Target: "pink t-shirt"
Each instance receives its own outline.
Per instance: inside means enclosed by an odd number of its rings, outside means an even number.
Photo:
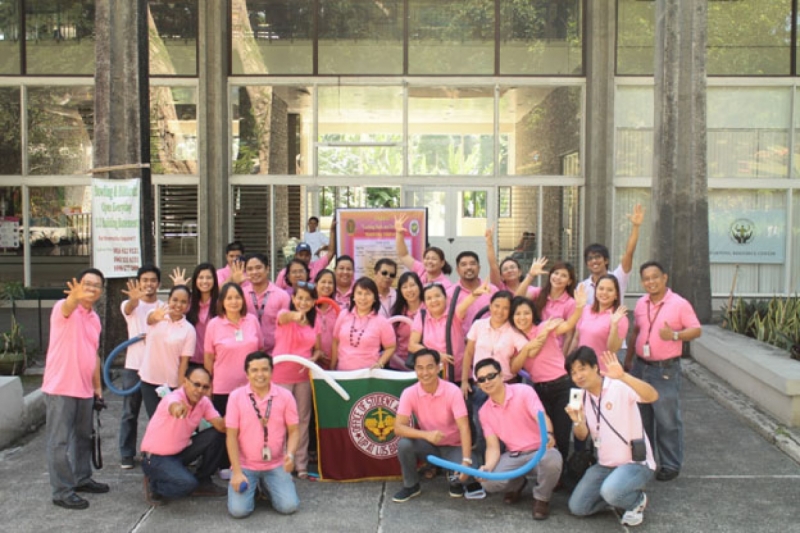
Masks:
[[[125,314],[125,306],[129,300],[124,300],[121,305],[121,312],[127,323],[128,337],[131,338],[143,333],[147,333],[147,315],[161,304],[158,300],[151,303],[144,302],[140,300],[136,308],[128,315]],[[138,371],[145,356],[147,339],[133,344],[127,347],[126,351],[125,368]]]
[[[523,366],[530,375],[533,382],[538,384],[553,381],[562,377],[567,374],[565,367],[565,357],[561,348],[558,344],[556,334],[552,331],[547,337],[545,343],[536,357],[526,359]],[[544,327],[545,321],[541,323],[529,331],[529,340],[534,339]]]
[[[155,413],[149,422],[141,446],[141,451],[158,455],[175,455],[181,453],[191,442],[191,437],[203,418],[208,421],[220,418],[220,414],[215,410],[210,399],[203,395],[195,406],[191,405],[182,386],[171,392],[159,403]],[[189,409],[185,418],[175,418],[169,412],[169,406],[174,403],[184,403]]]
[[[397,341],[396,346],[395,355],[404,361],[408,358],[408,349],[411,331],[412,326],[404,322],[398,322],[393,324]],[[412,312],[407,310],[404,315],[413,321],[418,314],[419,316],[419,310],[423,308],[424,304],[414,312]],[[401,370],[406,370],[405,366],[401,368],[392,363],[391,367]]]
[[[155,385],[167,384],[171,389],[179,386],[182,376],[179,375],[180,362],[182,357],[190,357],[195,353],[196,337],[195,328],[183,317],[177,321],[172,321],[168,317],[149,327],[147,335],[148,340],[145,358],[142,362],[139,372],[142,381]]]
[[[442,271],[438,277],[431,279],[422,262],[415,259],[412,269],[418,276],[424,287],[436,283],[440,284],[447,290],[453,285],[452,281]]]
[[[331,298],[339,305],[342,311],[343,311],[349,308],[351,301],[351,296],[353,291],[352,286],[349,290],[342,292],[337,286]]]
[[[302,326],[294,321],[282,325],[276,324],[276,342],[273,355],[297,355],[310,360],[320,331],[320,320],[317,316],[313,327],[307,324]],[[308,369],[300,364],[292,362],[283,362],[276,365],[273,371],[272,382],[278,384],[292,384],[308,381]],[[283,310],[278,315],[286,313],[291,311]]]
[[[320,339],[321,349],[329,360],[331,355],[334,329],[337,317],[335,309],[331,306],[328,306],[327,310],[323,311],[319,306],[317,309],[317,320],[320,325]]]
[[[260,349],[262,345],[262,336],[261,329],[255,316],[247,313],[236,326],[222,315],[209,320],[204,341],[204,352],[215,354],[213,370],[213,394],[228,394],[236,388],[245,384],[247,379],[244,367],[244,362],[247,355]]]
[[[587,425],[594,441],[598,441],[596,409],[599,403],[602,415],[599,427],[599,437],[600,446],[596,446],[599,464],[608,467],[615,467],[632,462],[630,440],[644,438],[646,443],[646,464],[650,469],[655,470],[655,463],[651,446],[646,434],[643,429],[640,411],[637,404],[640,398],[635,391],[620,381],[604,378],[600,399],[586,391],[585,396],[584,409]],[[610,424],[629,443],[627,444],[611,429]]]
[[[526,452],[537,450],[541,444],[541,438],[538,421],[538,413],[544,409],[535,391],[529,385],[521,384],[505,384],[505,399],[502,405],[496,404],[490,397],[479,411],[480,422],[486,436],[495,436],[503,442],[509,452]]]
[[[325,256],[310,262],[309,266],[309,279],[313,281],[316,277],[318,273],[327,267],[331,260],[332,256]],[[280,270],[280,271],[276,279],[275,284],[282,289],[286,290],[290,288],[286,281],[286,269],[284,268]]]
[[[271,355],[273,351],[275,343],[275,333],[277,314],[282,310],[288,309],[290,304],[290,296],[283,290],[273,283],[268,284],[265,290],[259,293],[254,292],[252,285],[249,282],[242,285],[243,290],[247,307],[248,314],[259,318],[262,332],[264,351]]]
[[[239,430],[238,442],[241,467],[248,470],[267,471],[283,465],[287,427],[297,425],[299,421],[295,399],[289,391],[277,385],[271,385],[268,393],[262,398],[257,397],[248,384],[235,390],[230,394],[225,419],[226,427]],[[252,404],[251,393],[262,418],[268,418],[268,444],[272,458],[269,462],[262,459],[262,452],[264,445],[264,435],[261,422]]]
[[[475,342],[475,348],[473,358],[473,378],[475,365],[483,359],[493,358],[500,363],[502,370],[502,375],[504,382],[512,379],[516,376],[511,371],[510,364],[513,357],[517,352],[520,346],[524,346],[526,340],[507,322],[498,328],[493,328],[490,324],[490,318],[483,318],[474,322],[467,335],[467,340]]]
[[[643,358],[645,342],[650,342],[650,360],[657,361],[679,357],[682,352],[682,341],[665,341],[660,338],[659,331],[666,321],[673,331],[679,331],[690,328],[699,328],[701,325],[690,303],[686,300],[669,289],[660,303],[652,304],[649,295],[645,295],[638,300],[634,312],[635,322],[639,330],[636,342],[636,354]]]
[[[422,344],[427,348],[435,350],[442,354],[447,353],[446,336],[445,336],[448,314],[447,310],[438,318],[434,317],[427,311],[424,326],[421,317],[421,313],[417,313],[412,326],[412,332],[417,332],[422,334]],[[461,321],[454,315],[451,332],[451,341],[454,361],[454,376],[455,380],[461,380],[465,343],[463,329]]]
[[[192,363],[203,364],[204,360],[204,345],[205,333],[208,325],[211,299],[210,299],[205,302],[200,301],[198,312],[198,321],[194,326],[196,334],[195,352],[191,360]]]
[[[490,305],[492,295],[499,291],[493,284],[489,285],[490,292],[487,294],[483,294],[476,299],[470,306],[462,323],[464,333],[466,336],[475,319],[477,314],[483,309]],[[464,298],[471,294],[472,290],[465,288],[460,282],[447,289],[447,293],[448,309],[450,309],[452,298],[455,293],[457,287],[461,287],[458,296],[456,305],[453,309],[457,308]],[[482,317],[488,317],[488,311]],[[482,283],[481,279],[477,280]]]
[[[381,348],[395,347],[396,341],[394,330],[385,317],[372,313],[362,317],[358,316],[354,309],[353,313],[343,311],[339,316],[334,328],[334,338],[338,340],[338,365],[337,370],[355,370],[369,368],[379,360]]]
[[[380,305],[379,314],[387,318],[392,317],[392,309],[397,299],[397,291],[391,286],[389,292],[385,295],[379,295]]]
[[[467,410],[463,395],[460,388],[452,383],[439,379],[436,391],[432,394],[425,391],[419,382],[408,387],[402,392],[397,413],[404,416],[415,417],[417,426],[424,431],[439,430],[445,435],[438,445],[443,446],[461,446],[461,439],[456,420],[467,416]]]
[[[598,360],[599,366],[602,371],[606,370],[605,363],[602,358],[602,353],[608,350],[608,341],[611,329],[611,318],[614,311],[610,308],[606,310],[596,313],[590,309],[585,309],[577,325],[577,329],[579,336],[579,346],[586,346],[592,348],[598,356]],[[619,338],[624,340],[627,334],[629,326],[627,316],[623,316],[618,323],[617,327],[617,331]]]
[[[99,317],[93,309],[87,309],[79,304],[69,317],[63,317],[62,308],[66,300],[62,299],[55,304],[51,312],[50,327],[50,336],[43,379],[42,390],[46,394],[68,396],[78,398],[92,398],[94,394],[93,377],[96,369],[101,325]]]

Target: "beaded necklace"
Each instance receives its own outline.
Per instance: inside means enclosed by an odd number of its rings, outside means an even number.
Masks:
[[[363,328],[359,331],[355,329],[356,320],[358,317],[357,313],[353,313],[353,320],[350,329],[349,335],[350,345],[354,348],[359,348],[361,340],[365,332],[368,327],[373,315],[372,313],[368,314],[366,323]],[[358,332],[358,335],[354,343],[353,337],[355,332]]]

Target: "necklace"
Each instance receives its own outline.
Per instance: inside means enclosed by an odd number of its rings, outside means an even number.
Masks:
[[[359,348],[361,340],[372,318],[372,314],[368,315],[366,323],[360,331],[355,329],[356,319],[359,317],[354,313],[352,322],[349,334],[350,345],[355,348]],[[356,331],[358,335],[354,342],[353,336]]]

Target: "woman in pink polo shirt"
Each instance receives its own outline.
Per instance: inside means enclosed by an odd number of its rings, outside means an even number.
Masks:
[[[404,316],[409,318],[413,321],[422,307],[422,299],[423,287],[417,274],[413,272],[404,272],[398,281],[397,299],[391,310],[391,316]],[[391,368],[399,370],[406,370],[405,364],[409,351],[409,343],[412,326],[399,322],[394,324],[397,341],[395,356],[390,363]],[[404,364],[399,366],[395,361],[398,357]]]
[[[189,361],[195,352],[196,334],[194,328],[186,319],[185,314],[189,307],[190,291],[185,285],[179,285],[172,288],[169,294],[167,305],[159,307],[150,312],[147,318],[148,327],[144,358],[139,370],[143,400],[149,417],[152,418],[160,399],[156,390],[160,385],[166,385],[173,389],[178,387],[188,367]]]
[[[320,323],[320,347],[322,354],[317,364],[326,370],[330,370],[330,356],[332,352],[334,326],[338,316],[335,308],[329,304],[317,305],[317,317]],[[335,276],[332,270],[324,269],[317,274],[315,281],[318,297],[323,298],[333,299],[335,288]]]
[[[309,281],[310,273],[308,265],[302,261],[295,258],[288,262],[282,273],[285,280],[286,287],[283,288],[289,295],[293,295],[294,288],[296,283],[301,281],[305,282]]]
[[[452,272],[452,268],[445,258],[444,252],[439,247],[428,247],[423,253],[423,258],[421,262],[417,260],[409,253],[404,236],[408,231],[405,227],[407,216],[395,217],[396,244],[397,254],[401,262],[405,267],[418,275],[424,287],[435,282],[444,285],[446,289],[453,285],[448,277]]]
[[[617,278],[611,274],[607,274],[598,278],[595,288],[595,300],[589,312],[584,312],[576,328],[576,332],[569,352],[580,346],[590,346],[598,355],[607,351],[615,353],[620,349],[627,334],[629,325],[627,315],[627,308],[620,304],[620,291]],[[601,371],[605,372],[606,368],[604,359],[600,358],[598,361]]]
[[[289,310],[284,310],[279,313],[277,320],[275,355],[297,355],[316,362],[321,355],[320,344],[320,321],[318,320],[316,306],[317,294],[315,284],[303,281],[296,281]],[[295,465],[298,477],[305,480],[308,476],[309,425],[311,414],[311,388],[308,369],[298,363],[284,362],[274,366],[272,381],[292,392],[297,404],[300,436],[295,459]]]
[[[533,301],[539,317],[543,320],[547,320],[551,318],[561,318],[567,322],[575,310],[575,290],[577,282],[574,267],[568,262],[555,262],[542,288],[529,286],[534,277],[545,272],[543,268],[547,258],[541,258],[534,262],[530,270],[518,288],[516,294],[529,297]],[[566,355],[572,339],[572,331],[559,337],[558,343]]]
[[[354,262],[350,256],[346,255],[337,257],[336,264],[334,271],[336,285],[333,298],[339,305],[343,309],[350,305],[353,288]]]
[[[518,372],[523,368],[528,372],[536,392],[553,424],[557,448],[564,458],[568,455],[571,423],[564,409],[569,401],[570,389],[574,386],[564,366],[565,358],[562,349],[558,346],[557,337],[571,332],[579,320],[586,302],[585,290],[581,287],[576,293],[577,302],[576,309],[567,321],[557,317],[542,321],[534,304],[527,298],[520,296],[515,297],[511,309],[513,327],[523,335],[527,343],[511,361],[511,372]]]
[[[217,315],[217,302],[219,294],[219,287],[215,267],[210,263],[201,263],[195,268],[191,278],[191,301],[186,317],[190,324],[194,326],[196,334],[195,352],[190,361],[190,365],[202,366],[204,362],[204,344],[205,334],[208,322]]]
[[[371,368],[384,368],[394,353],[396,346],[396,339],[394,330],[386,318],[378,314],[380,304],[377,286],[371,278],[363,277],[354,284],[349,311],[341,311],[334,328],[334,337],[331,358],[331,368],[337,370],[353,370]]]
[[[254,315],[247,312],[242,288],[236,283],[226,283],[220,291],[216,318],[211,319],[207,327],[204,342],[204,366],[212,377],[212,401],[216,409],[222,416],[226,413],[228,397],[233,390],[248,383],[244,367],[244,360],[249,353],[260,350],[263,345],[262,332],[258,319]]]
[[[436,283],[426,286],[423,292],[425,310],[423,320],[423,312],[418,312],[414,319],[409,340],[409,352],[413,353],[425,348],[435,350],[440,353],[442,362],[454,367],[448,368],[455,380],[461,380],[461,374],[465,347],[462,320],[456,312],[452,320],[450,331],[450,348],[448,352],[447,333],[448,311],[446,289],[443,285]],[[455,382],[460,385],[459,381]]]

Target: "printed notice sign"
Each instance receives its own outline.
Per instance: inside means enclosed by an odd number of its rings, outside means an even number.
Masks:
[[[141,263],[140,222],[140,179],[118,180],[92,179],[92,236],[93,266],[101,270],[107,278],[117,278],[135,275]]]

